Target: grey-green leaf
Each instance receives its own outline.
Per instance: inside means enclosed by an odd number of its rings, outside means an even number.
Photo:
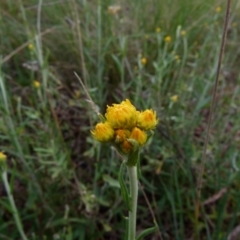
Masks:
[[[157,227],[151,227],[153,228],[149,228],[142,231],[139,235],[136,240],[142,240],[143,238],[151,233],[155,232],[157,229]]]
[[[125,166],[125,162],[121,162],[123,163],[121,164],[119,173],[118,178],[121,190],[121,192],[123,199],[124,203],[126,204],[129,211],[131,211],[130,202],[128,191],[125,183],[123,175],[123,171]]]

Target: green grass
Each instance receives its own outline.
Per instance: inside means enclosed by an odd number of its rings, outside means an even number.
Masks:
[[[239,83],[239,46],[240,21],[238,0],[232,3],[229,29],[217,94],[217,101],[207,149],[207,158],[203,181],[202,202],[212,197],[222,189],[227,188],[227,192],[210,204],[204,205],[198,223],[195,222],[194,211],[198,176],[218,59],[226,4],[222,1],[158,1],[117,1],[122,9],[115,15],[109,14],[108,7],[117,3],[112,1],[42,1],[21,1],[6,0],[1,3],[1,25],[0,122],[0,150],[8,155],[8,176],[25,233],[29,239],[37,240],[48,239],[124,239],[127,210],[120,195],[119,186],[116,182],[121,161],[116,152],[107,145],[101,145],[92,138],[90,131],[99,119],[86,99],[86,95],[74,73],[80,76],[94,102],[101,113],[105,112],[106,106],[129,98],[138,109],[152,108],[157,111],[160,122],[151,143],[145,147],[141,153],[142,186],[151,205],[163,239],[192,239],[199,234],[199,239],[225,240],[240,222],[239,165],[240,92]],[[4,187],[2,182],[0,188],[0,239],[20,239]],[[139,196],[137,230],[153,226],[152,214],[140,189]],[[40,81],[40,89],[33,86],[34,80]],[[167,44],[163,39],[171,35],[172,41]],[[178,102],[170,100],[173,95],[178,95]],[[151,238],[160,239],[158,233],[154,233]],[[147,59],[146,66],[141,63],[142,57]],[[223,10],[218,13],[214,10],[219,6]],[[37,14],[41,6],[41,17]],[[162,32],[155,32],[159,26]],[[183,37],[181,31],[187,31]]]

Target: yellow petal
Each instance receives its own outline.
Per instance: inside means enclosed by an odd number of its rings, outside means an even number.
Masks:
[[[129,138],[132,139],[136,140],[140,145],[142,145],[146,143],[147,138],[147,134],[143,131],[136,127],[132,129],[132,131]]]
[[[136,124],[136,119],[137,113],[136,109],[131,103],[128,99],[125,101],[121,102],[121,104],[113,104],[113,106],[107,106],[107,111],[105,115],[105,116],[107,120],[111,125],[114,129],[120,129],[118,128],[125,129],[129,129],[133,128]]]

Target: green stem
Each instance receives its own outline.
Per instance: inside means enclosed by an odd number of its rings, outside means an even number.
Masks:
[[[8,198],[11,206],[14,219],[17,227],[22,239],[24,240],[28,240],[28,239],[24,232],[21,220],[20,219],[17,208],[15,204],[15,203],[11,190],[8,180],[7,175],[7,171],[5,170],[4,169],[2,173],[2,177],[4,184],[5,188],[7,192]]]
[[[138,185],[137,170],[137,166],[127,166],[129,176],[130,192],[130,201],[131,211],[129,211],[129,215],[128,236],[128,240],[135,240],[136,238],[136,218],[137,208],[138,190]]]

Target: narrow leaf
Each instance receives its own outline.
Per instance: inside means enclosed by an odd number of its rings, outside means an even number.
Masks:
[[[156,231],[157,229],[157,227],[151,227],[153,228],[149,228],[142,231],[139,235],[136,240],[141,240],[146,236]]]
[[[118,178],[121,190],[121,192],[123,199],[124,203],[126,204],[129,211],[131,211],[130,202],[128,191],[126,185],[124,181],[123,173],[124,165],[125,167],[125,162],[121,162],[123,163],[121,164],[119,173]]]

